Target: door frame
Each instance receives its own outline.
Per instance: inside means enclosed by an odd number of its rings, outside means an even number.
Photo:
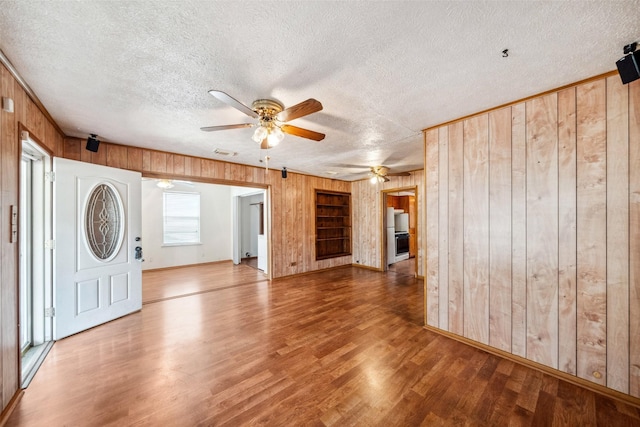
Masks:
[[[420,216],[418,211],[419,205],[419,200],[418,185],[414,186],[402,187],[380,190],[381,200],[380,206],[381,212],[381,217],[380,232],[382,236],[381,242],[381,246],[379,246],[381,257],[380,256],[382,271],[388,271],[387,256],[387,247],[386,224],[387,196],[398,192],[413,192],[414,198],[414,205],[416,232],[416,240],[419,239],[420,222],[419,220]],[[415,277],[419,276],[418,272],[419,272],[418,266],[420,255],[420,246],[417,241],[416,244],[417,252],[414,257],[414,273]]]
[[[53,318],[50,310],[47,315],[44,311],[53,306],[53,252],[47,244],[53,237],[53,184],[51,180],[53,154],[35,135],[31,134],[25,126],[19,123],[19,141],[20,165],[24,157],[32,159],[31,169],[35,169],[37,175],[36,180],[31,180],[32,190],[35,186],[35,193],[31,196],[39,199],[38,206],[32,206],[30,201],[27,206],[23,206],[22,198],[23,186],[21,171],[18,183],[20,198],[18,206],[19,213],[18,218],[22,216],[24,209],[29,209],[28,213],[31,217],[32,230],[29,237],[31,273],[32,280],[31,287],[37,287],[37,292],[33,292],[31,301],[36,303],[31,308],[31,326],[36,328],[36,339],[32,339],[31,348],[35,350],[31,353],[27,350],[28,358],[23,357],[22,345],[18,345],[19,369],[21,387],[26,388],[53,344]],[[22,302],[19,288],[18,297],[18,337],[22,337],[23,328],[29,326],[21,324]],[[21,287],[23,278],[22,262],[19,258],[18,279],[18,286]],[[22,236],[18,237],[18,253],[23,253]],[[19,231],[23,224],[19,223]]]
[[[266,189],[250,187],[247,187],[256,190],[233,196],[233,201],[232,206],[234,210],[233,217],[233,244],[232,248],[233,252],[233,261],[235,265],[240,264],[242,257],[242,234],[243,230],[242,225],[243,221],[242,220],[243,210],[241,202],[243,198],[262,194],[263,200],[262,204],[267,205],[267,193]],[[266,235],[268,245],[270,241],[270,235],[267,230],[266,212],[268,208],[263,210],[264,233]],[[264,273],[269,275],[269,263],[267,258],[267,269]],[[256,256],[259,256],[259,248]]]

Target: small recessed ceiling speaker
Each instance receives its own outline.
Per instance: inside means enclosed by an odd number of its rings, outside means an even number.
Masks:
[[[94,152],[97,152],[99,147],[100,142],[97,138],[97,134],[91,134],[87,139],[86,150]]]
[[[627,84],[640,78],[640,51],[635,51],[637,44],[633,43],[624,47],[625,56],[618,60],[616,64],[623,84]]]

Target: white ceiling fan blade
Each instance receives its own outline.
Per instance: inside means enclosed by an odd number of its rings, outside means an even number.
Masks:
[[[209,90],[210,94],[219,100],[233,107],[247,115],[254,118],[258,118],[260,116],[250,108],[229,95],[224,92],[216,90]]]
[[[224,125],[216,126],[201,127],[200,129],[207,132],[214,131],[227,130],[232,129],[245,128],[254,126],[254,124],[248,123],[243,124]]]

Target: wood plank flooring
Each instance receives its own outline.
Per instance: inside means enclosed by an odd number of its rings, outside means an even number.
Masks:
[[[201,264],[176,268],[143,271],[143,304],[189,295],[245,284],[267,280],[267,276],[261,271],[246,264],[235,265],[230,261]]]
[[[391,273],[400,274],[412,277],[415,277],[415,270],[416,272],[415,263],[415,258],[411,258],[406,260],[400,261],[390,265],[387,272]]]
[[[174,426],[211,425],[328,426],[499,425],[540,426],[640,426],[640,411],[634,407],[615,401],[423,329],[422,324],[423,299],[422,282],[409,276],[348,267],[325,272],[272,281],[238,284],[144,305],[142,311],[57,342],[8,421],[8,426]],[[187,274],[169,270],[153,280],[185,280]]]

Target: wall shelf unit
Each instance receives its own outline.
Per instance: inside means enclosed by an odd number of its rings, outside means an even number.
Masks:
[[[315,241],[316,253],[316,260],[319,260],[343,256],[351,255],[351,218],[350,193],[346,193],[321,190],[316,190],[315,204],[316,208],[316,237]]]

